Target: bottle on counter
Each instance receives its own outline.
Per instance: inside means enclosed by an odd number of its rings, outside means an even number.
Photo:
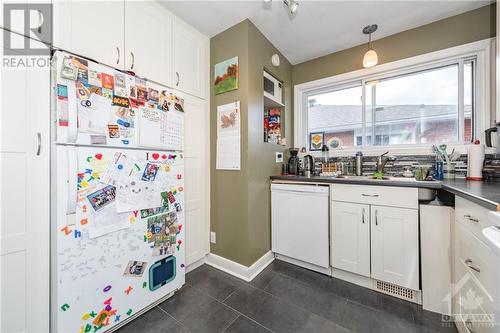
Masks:
[[[441,157],[438,155],[436,159],[435,166],[434,178],[437,180],[443,180],[444,178],[444,163]]]
[[[362,161],[363,155],[361,151],[360,151],[356,153],[355,158],[355,175],[357,176],[361,176],[362,174]]]

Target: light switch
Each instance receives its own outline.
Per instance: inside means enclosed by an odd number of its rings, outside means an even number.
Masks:
[[[276,163],[282,163],[283,161],[283,152],[276,152]]]

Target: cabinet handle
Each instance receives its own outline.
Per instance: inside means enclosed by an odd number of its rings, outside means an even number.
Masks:
[[[475,223],[479,223],[479,219],[475,218],[470,215],[464,215],[464,218],[469,220],[470,221]]]
[[[469,319],[468,318],[465,322],[466,329],[467,329],[469,333],[476,333],[470,328],[468,327],[472,327],[472,323],[473,324],[471,320]]]
[[[363,208],[362,211],[362,222],[364,225],[365,221],[365,208]]]
[[[375,210],[375,225],[378,226],[378,210]]]
[[[135,56],[133,52],[130,52],[131,58],[131,67],[130,67],[132,71],[134,68],[135,60]]]
[[[36,155],[39,156],[41,152],[41,133],[39,132],[37,132],[37,148]]]
[[[177,82],[176,81],[176,86],[179,86],[180,80],[180,76],[179,72],[176,72]]]
[[[467,266],[468,267],[473,270],[479,273],[482,271],[477,267],[473,265],[473,261],[471,259],[467,259],[466,258],[465,263]]]
[[[38,33],[42,34],[42,27],[44,19],[42,14],[40,10],[36,11],[38,12],[39,24],[38,29]]]
[[[372,195],[368,194],[362,194],[362,196],[367,197],[379,197],[379,195],[377,194]]]
[[[116,47],[117,55],[116,64],[119,64],[120,58],[120,51],[119,47]]]

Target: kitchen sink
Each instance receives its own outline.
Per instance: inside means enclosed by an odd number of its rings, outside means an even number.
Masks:
[[[417,183],[430,182],[434,181],[419,181],[414,178],[398,177],[394,177],[386,176],[380,179],[373,178],[373,176],[353,176],[341,175],[333,178],[344,179],[354,181],[373,181],[374,183],[379,182],[389,181],[400,182],[413,182]],[[423,188],[418,187],[418,197],[419,201],[431,201],[435,199],[437,193],[435,189]]]

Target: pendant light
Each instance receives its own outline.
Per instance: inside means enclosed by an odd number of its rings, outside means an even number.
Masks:
[[[364,54],[363,61],[363,67],[367,68],[375,66],[378,62],[378,56],[376,52],[372,47],[371,42],[371,34],[376,31],[378,27],[376,24],[366,26],[363,30],[363,33],[368,35],[369,37],[369,47],[368,51]]]

